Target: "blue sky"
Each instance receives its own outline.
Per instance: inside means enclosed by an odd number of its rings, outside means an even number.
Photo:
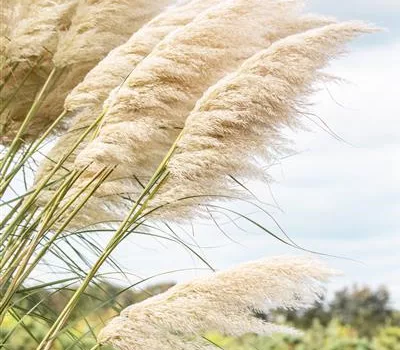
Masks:
[[[400,307],[400,259],[397,252],[400,242],[400,130],[398,94],[398,83],[400,76],[400,2],[396,0],[371,1],[367,0],[347,0],[343,2],[332,0],[312,0],[307,7],[312,11],[335,16],[341,19],[360,19],[375,23],[389,30],[360,40],[350,46],[351,54],[333,64],[328,70],[350,82],[339,86],[330,86],[316,95],[312,111],[322,118],[339,135],[349,143],[340,142],[318,128],[312,126],[312,132],[297,133],[291,136],[300,154],[283,160],[281,164],[272,168],[271,173],[276,181],[270,188],[281,209],[272,212],[289,235],[304,247],[333,255],[345,256],[362,262],[358,263],[342,259],[326,258],[327,262],[345,273],[330,284],[329,291],[355,283],[375,286],[386,284],[392,293],[396,305]],[[201,251],[212,265],[218,269],[225,268],[237,263],[278,254],[302,254],[285,246],[268,236],[249,227],[245,227],[247,234],[228,224],[224,226],[230,235],[230,240],[212,225],[196,226],[194,237],[189,233],[181,233],[189,242],[193,239],[200,245],[211,247]],[[128,250],[126,245],[116,253],[115,257],[128,269],[142,276],[146,276],[180,268],[201,268],[205,266],[179,246],[149,240],[142,237],[130,237]],[[205,273],[201,271],[186,271],[161,277],[161,280],[183,280]],[[264,186],[254,185],[259,197],[271,202],[270,190]],[[254,218],[262,221],[268,227],[276,229],[273,223],[259,214],[254,214]]]
[[[377,1],[373,0],[348,0],[339,2],[334,0],[309,0],[307,3],[307,8],[316,12],[331,15],[343,20],[355,19],[359,19],[372,22],[380,26],[388,28],[393,35],[400,35],[400,24],[399,20],[400,12],[400,2],[397,0],[381,0]],[[390,36],[385,39],[390,41]]]

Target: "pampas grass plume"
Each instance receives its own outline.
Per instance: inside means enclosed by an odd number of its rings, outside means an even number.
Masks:
[[[12,141],[34,100],[36,95],[46,80],[53,67],[52,59],[60,38],[60,33],[68,28],[78,0],[36,1],[17,1],[14,6],[12,14],[8,13],[9,20],[13,22],[7,30],[9,39],[4,46],[4,55],[8,62],[8,68],[1,72],[5,77],[11,68],[18,63],[18,68],[12,72],[12,77],[4,88],[0,97],[2,106],[7,104],[7,107],[0,117],[1,131],[0,144],[8,144]],[[32,133],[36,135],[42,127],[40,120],[28,131],[27,136]]]
[[[109,344],[120,350],[132,350],[163,349],[167,350],[218,349],[201,337],[208,331],[217,331],[229,336],[238,336],[248,333],[254,333],[267,336],[276,333],[297,333],[293,329],[266,321],[261,315],[268,317],[272,311],[280,308],[289,309],[302,309],[312,306],[315,301],[319,301],[324,292],[324,282],[337,273],[314,259],[306,257],[274,257],[244,264],[230,270],[218,273],[214,275],[175,286],[165,293],[129,307],[122,311],[121,315],[110,322],[101,332],[98,339],[101,344]]]
[[[265,174],[259,164],[260,157],[269,163],[285,150],[285,139],[281,131],[285,127],[296,127],[302,122],[300,117],[309,94],[314,92],[314,83],[327,78],[320,70],[326,66],[331,59],[341,53],[344,44],[363,33],[368,33],[376,29],[359,22],[346,22],[326,26],[291,36],[274,43],[271,47],[256,54],[242,65],[237,71],[221,80],[207,91],[199,101],[187,120],[182,137],[173,156],[168,164],[169,177],[155,198],[153,207],[165,206],[152,215],[175,220],[192,217],[201,208],[198,204],[207,203],[208,196],[237,196],[237,186],[230,176],[240,179],[264,178]],[[196,198],[183,200],[189,197]]]
[[[81,1],[73,20],[71,26],[67,32],[65,32],[58,46],[57,51],[54,57],[54,62],[57,67],[65,67],[72,65],[80,64],[87,62],[97,61],[104,56],[117,45],[122,43],[145,23],[155,16],[159,11],[169,4],[172,0],[162,0],[154,2],[150,2],[146,0],[104,0],[100,1],[92,0]]]
[[[123,79],[127,77],[132,70],[150,53],[156,45],[170,33],[179,28],[189,23],[200,13],[207,8],[221,1],[222,0],[192,0],[183,5],[170,7],[134,33],[128,41],[113,50],[95,67],[91,70],[82,82],[68,95],[65,105],[67,111],[74,111],[89,107],[102,108],[102,104],[112,90],[123,82]]]
[[[17,7],[15,3],[8,0],[0,0],[0,56],[3,59],[5,52],[9,42],[10,31],[12,27],[13,19]]]
[[[151,2],[147,0],[105,0],[101,1],[88,0],[80,2],[70,28],[62,36],[53,59],[54,65],[58,68],[64,68],[64,73],[57,85],[43,105],[40,118],[51,121],[63,111],[65,99],[70,91],[82,80],[89,71],[115,47],[125,42],[130,36],[171,2],[171,0],[160,0]]]
[[[61,114],[66,96],[84,77],[110,50],[124,42],[134,32],[163,9],[172,0],[160,0],[152,2],[145,0],[80,0],[70,24],[63,30],[57,27],[57,41],[46,21],[56,17],[55,8],[45,10],[43,17],[35,16],[26,23],[26,34],[18,36],[18,40],[14,40],[22,53],[17,52],[24,57],[35,55],[46,49],[53,53],[51,65],[64,72],[42,104],[41,108],[25,137],[29,139],[35,139]],[[9,129],[10,136],[6,135],[9,140],[18,128],[26,114],[27,108],[13,110],[13,106],[18,106],[18,99],[14,99],[10,113],[12,121],[19,120]],[[25,48],[20,41],[29,42],[32,36],[32,30],[35,35],[36,24],[44,28],[43,35],[37,38],[36,45],[29,44]],[[68,2],[62,1],[60,7],[75,4],[75,0]],[[9,55],[14,55],[14,43],[9,48]],[[33,102],[34,94],[29,94],[28,102]],[[25,96],[25,92],[21,91],[20,95]],[[50,42],[45,45],[45,39]],[[29,91],[34,90],[29,85]],[[43,79],[39,80],[43,83]]]
[[[12,31],[7,55],[12,62],[27,60],[31,60],[46,55],[54,54],[58,45],[60,33],[67,28],[79,0],[67,0],[45,1],[35,0],[37,1],[24,2],[28,9],[24,11],[26,18],[22,18]]]

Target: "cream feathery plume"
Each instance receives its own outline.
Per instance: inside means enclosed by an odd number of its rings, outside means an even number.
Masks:
[[[13,17],[16,9],[16,3],[8,0],[0,0],[0,55],[1,59],[0,63],[3,68],[4,63],[3,59],[5,54],[6,49],[8,45],[9,41],[10,32],[13,21]],[[1,81],[3,74],[1,74],[0,79]]]
[[[170,33],[179,28],[189,23],[199,14],[206,9],[222,1],[223,0],[191,0],[182,5],[170,7],[149,22],[132,35],[128,41],[113,50],[95,67],[91,70],[85,78],[68,96],[65,103],[65,109],[72,112],[78,110],[89,107],[98,109],[103,103],[114,88],[120,85],[129,74],[153,49],[156,45]],[[89,121],[85,126],[91,125]]]
[[[275,333],[299,333],[294,329],[267,321],[273,310],[280,309],[302,309],[312,306],[315,301],[319,301],[325,292],[324,283],[337,273],[315,259],[307,257],[273,257],[240,265],[235,268],[187,283],[177,285],[164,293],[133,305],[122,311],[121,315],[112,320],[100,333],[98,339],[100,344],[109,344],[120,350],[140,350],[154,349],[177,350],[217,348],[201,337],[210,331],[218,331],[225,335],[238,336],[248,333],[270,336]]]
[[[48,55],[52,56],[56,50],[59,40],[60,32],[68,28],[70,22],[78,0],[63,0],[47,1],[37,0],[28,3],[28,11],[24,11],[26,18],[22,18],[11,33],[11,40],[8,49],[7,55],[12,62],[30,60]]]
[[[115,89],[106,102],[107,111],[99,136],[86,147],[77,157],[76,164],[79,167],[92,164],[90,170],[85,174],[89,179],[95,171],[104,166],[119,165],[110,178],[100,188],[95,195],[103,201],[105,209],[114,220],[120,219],[126,212],[123,208],[129,207],[131,203],[122,203],[121,198],[109,198],[119,194],[134,199],[140,188],[137,179],[143,183],[149,178],[182,128],[186,118],[196,101],[206,89],[225,75],[235,69],[247,58],[259,50],[268,46],[274,41],[293,33],[332,22],[324,18],[312,17],[299,17],[297,2],[253,0],[249,1],[237,0],[225,2],[203,13],[192,22],[183,28],[174,32],[156,47],[150,55],[137,66],[123,86]],[[92,222],[99,219],[99,201],[94,208]],[[90,218],[90,202],[85,209]],[[85,184],[84,176],[80,183]]]
[[[90,71],[82,82],[75,87],[67,97],[65,103],[65,108],[72,117],[66,119],[69,124],[68,131],[60,137],[56,144],[48,154],[48,158],[43,161],[36,177],[37,182],[50,172],[66,150],[70,149],[79,139],[84,129],[93,123],[102,111],[104,102],[112,90],[121,84],[133,69],[152,51],[155,46],[171,32],[189,23],[205,9],[222,1],[220,0],[193,0],[182,4],[169,8],[153,19],[139,30],[125,43],[114,49],[94,68]],[[86,143],[82,142],[78,148],[63,164],[63,169],[73,169],[76,155],[85,147]],[[55,177],[58,178],[63,176],[65,172],[62,168]]]
[[[44,103],[41,113],[45,119],[51,119],[58,116],[64,108],[64,101],[68,94],[85,76],[102,59],[114,48],[122,44],[135,32],[165,8],[173,0],[159,0],[155,1],[141,0],[87,0],[78,9],[70,28],[61,39],[54,57],[54,66],[66,69],[61,79],[62,83],[58,84]]]
[[[25,139],[35,139],[44,130],[61,114],[66,96],[83,78],[110,50],[124,42],[134,32],[163,9],[172,0],[160,0],[153,2],[146,0],[80,0],[70,26],[63,31],[58,32],[59,39],[53,52],[55,51],[52,63],[62,74],[47,97],[43,102],[34,122],[26,132]],[[20,125],[26,113],[20,112],[11,113],[14,128],[10,128],[10,134]],[[9,140],[12,135],[5,135]]]
[[[23,0],[1,0],[0,5],[0,21],[1,36],[7,38],[1,52],[6,53],[10,64],[35,59],[42,56],[46,56],[55,50],[59,31],[64,29],[68,24],[74,8],[77,4],[78,0],[71,0],[63,1],[59,0],[51,1]]]
[[[314,91],[315,83],[326,77],[320,70],[326,66],[330,60],[342,52],[344,44],[363,33],[370,33],[376,29],[359,22],[347,22],[326,26],[288,37],[275,43],[269,48],[258,53],[248,60],[234,73],[226,77],[209,89],[199,101],[187,120],[182,136],[168,165],[169,176],[153,200],[153,207],[165,206],[153,213],[153,217],[174,220],[188,219],[201,212],[203,207],[197,204],[204,204],[218,196],[235,196],[240,189],[232,178],[240,179],[263,178],[264,172],[259,162],[262,157],[267,163],[281,152],[286,142],[281,130],[285,127],[294,127],[299,125],[307,98]]]
[[[20,44],[24,46],[28,44],[19,37],[24,35],[24,28],[31,11],[36,13],[34,15],[39,15],[41,7],[37,4],[33,7],[34,0],[17,0],[13,1],[7,0],[0,0],[0,44],[1,70],[0,80],[3,84],[3,79],[9,71],[7,66],[8,64],[12,65],[25,59],[16,52],[11,59],[6,56],[13,51],[9,52],[9,46],[16,46],[16,43],[9,43],[13,39],[20,40]],[[37,33],[37,37],[41,37],[42,34],[39,30],[38,26],[36,26]],[[20,32],[18,36],[18,31]]]
[[[8,72],[10,71],[6,72],[7,62],[6,51],[9,43],[10,37],[10,32],[12,28],[13,23],[15,23],[13,20],[16,13],[17,4],[8,0],[0,0],[0,81],[1,87],[4,83],[5,78]],[[1,126],[0,129],[1,132]]]
[[[10,78],[2,90],[0,98],[1,104],[0,129],[1,129],[0,144],[7,144],[12,141],[28,111],[36,95],[46,80],[53,66],[52,58],[58,44],[59,36],[61,31],[67,29],[77,4],[79,0],[33,1],[20,0],[16,2],[13,17],[14,25],[10,26],[8,36],[9,40],[5,49],[5,55],[7,62],[6,71],[2,75],[6,76],[10,73]]]
[[[96,61],[108,54],[111,49],[127,40],[131,35],[152,18],[171,2],[171,0],[163,0],[155,2],[151,2],[144,0],[87,0],[82,2],[78,8],[68,32],[65,32],[56,52],[54,59],[56,67],[65,67],[86,62]]]

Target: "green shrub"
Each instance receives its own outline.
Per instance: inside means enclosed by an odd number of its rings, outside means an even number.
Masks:
[[[375,346],[376,350],[400,350],[400,327],[389,327],[381,330],[377,337],[375,339]]]

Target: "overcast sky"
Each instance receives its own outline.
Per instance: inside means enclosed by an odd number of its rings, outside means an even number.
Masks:
[[[386,27],[388,31],[359,40],[350,46],[352,53],[331,65],[329,71],[349,81],[348,85],[330,86],[315,97],[313,111],[348,143],[338,141],[320,129],[314,127],[314,132],[301,132],[292,137],[300,154],[283,160],[281,165],[272,168],[271,173],[277,181],[270,187],[282,211],[272,211],[287,233],[300,244],[306,248],[334,255],[344,256],[361,261],[360,263],[339,259],[327,258],[328,263],[344,272],[344,276],[336,279],[330,286],[330,292],[342,286],[356,283],[374,286],[385,284],[390,288],[397,306],[400,306],[400,260],[398,251],[400,243],[400,133],[398,83],[400,76],[400,2],[396,0],[348,0],[339,2],[335,0],[314,0],[308,5],[311,11],[336,16],[341,19],[361,19]],[[194,238],[198,244],[211,247],[202,251],[207,260],[217,269],[225,268],[237,263],[278,254],[302,254],[285,246],[263,233],[247,228],[247,233],[233,229],[232,225],[223,226],[230,234],[230,240],[213,225],[196,227]],[[205,267],[180,247],[132,236],[129,249],[125,246],[114,255],[127,269],[144,276],[180,268]],[[180,280],[201,274],[201,271],[176,273],[162,280]],[[255,214],[255,218],[276,231],[273,223],[260,214]],[[268,189],[255,186],[259,196],[271,200]]]

